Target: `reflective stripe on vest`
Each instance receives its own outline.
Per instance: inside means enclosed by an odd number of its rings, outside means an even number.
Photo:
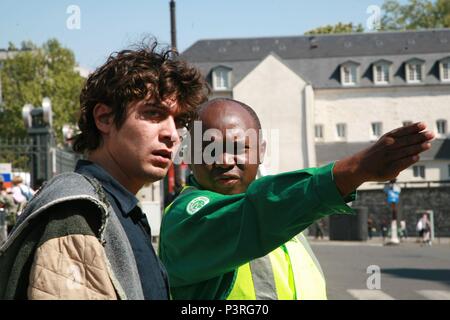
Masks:
[[[299,299],[304,300],[321,300],[326,299],[326,291],[325,280],[321,268],[306,239],[301,235],[291,240],[285,244],[286,253],[281,246],[264,257],[257,259],[238,268],[237,275],[230,293],[227,299],[232,300],[276,299],[285,300]]]
[[[326,289],[326,284],[321,267],[310,247],[309,244],[302,234],[285,244],[289,253],[292,268],[294,271],[294,277],[297,290],[297,299],[302,300],[327,300]]]
[[[252,277],[255,294],[255,298],[258,300],[277,300],[276,291],[277,293],[276,286],[274,276],[272,269],[270,258],[267,254],[266,256],[253,260],[249,263]]]

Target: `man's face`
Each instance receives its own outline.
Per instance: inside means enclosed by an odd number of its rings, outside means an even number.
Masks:
[[[185,115],[179,113],[177,103],[172,101],[154,102],[148,99],[130,103],[127,109],[127,114],[126,119],[122,126],[118,130],[114,125],[110,133],[105,141],[106,147],[111,157],[116,164],[129,181],[138,185],[157,181],[163,178],[166,174],[172,162],[172,156],[176,151],[180,142],[177,128],[182,126]]]
[[[265,147],[260,145],[258,130],[255,121],[249,113],[239,105],[233,102],[226,101],[221,101],[207,107],[200,115],[200,119],[202,122],[203,131],[210,129],[217,129],[217,131],[211,133],[211,139],[215,145],[222,146],[222,153],[217,153],[213,154],[216,160],[211,165],[204,162],[201,164],[194,164],[191,166],[194,176],[203,188],[222,194],[236,194],[245,192],[249,185],[256,177],[260,159]],[[236,133],[249,131],[249,129],[256,131],[256,140]],[[212,142],[203,142],[202,153]]]

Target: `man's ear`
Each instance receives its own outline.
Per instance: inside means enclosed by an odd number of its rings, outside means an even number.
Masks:
[[[94,107],[93,114],[94,119],[96,126],[100,132],[104,134],[108,134],[110,131],[113,124],[113,116],[112,118],[111,108],[106,105],[102,103],[96,103],[98,104]]]
[[[262,140],[261,144],[260,142],[259,151],[259,164],[262,164],[264,162],[264,158],[266,153],[266,141],[264,140]]]

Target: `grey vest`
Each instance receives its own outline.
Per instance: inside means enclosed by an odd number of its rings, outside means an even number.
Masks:
[[[84,176],[74,172],[60,174],[51,179],[35,196],[28,204],[20,216],[14,229],[7,241],[0,249],[0,255],[8,249],[16,238],[18,238],[25,229],[36,219],[41,218],[41,215],[45,213],[47,209],[57,204],[74,200],[86,200],[91,202],[96,205],[102,222],[99,236],[99,240],[104,247],[107,259],[106,263],[109,275],[120,299],[125,300],[143,300],[144,298],[141,282],[136,263],[131,246],[123,228],[116,214],[108,202],[105,195],[102,187],[96,179]]]

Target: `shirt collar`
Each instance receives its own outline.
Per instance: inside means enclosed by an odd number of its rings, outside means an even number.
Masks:
[[[198,189],[204,189],[199,183],[196,179],[193,174],[190,174],[187,179],[186,183],[188,186],[192,186]]]
[[[121,209],[124,214],[127,215],[135,208],[138,203],[138,201],[134,194],[127,190],[104,169],[99,165],[87,160],[79,160],[76,165],[75,172],[89,176],[90,176],[98,180],[102,185],[104,189],[114,197],[118,205]]]

